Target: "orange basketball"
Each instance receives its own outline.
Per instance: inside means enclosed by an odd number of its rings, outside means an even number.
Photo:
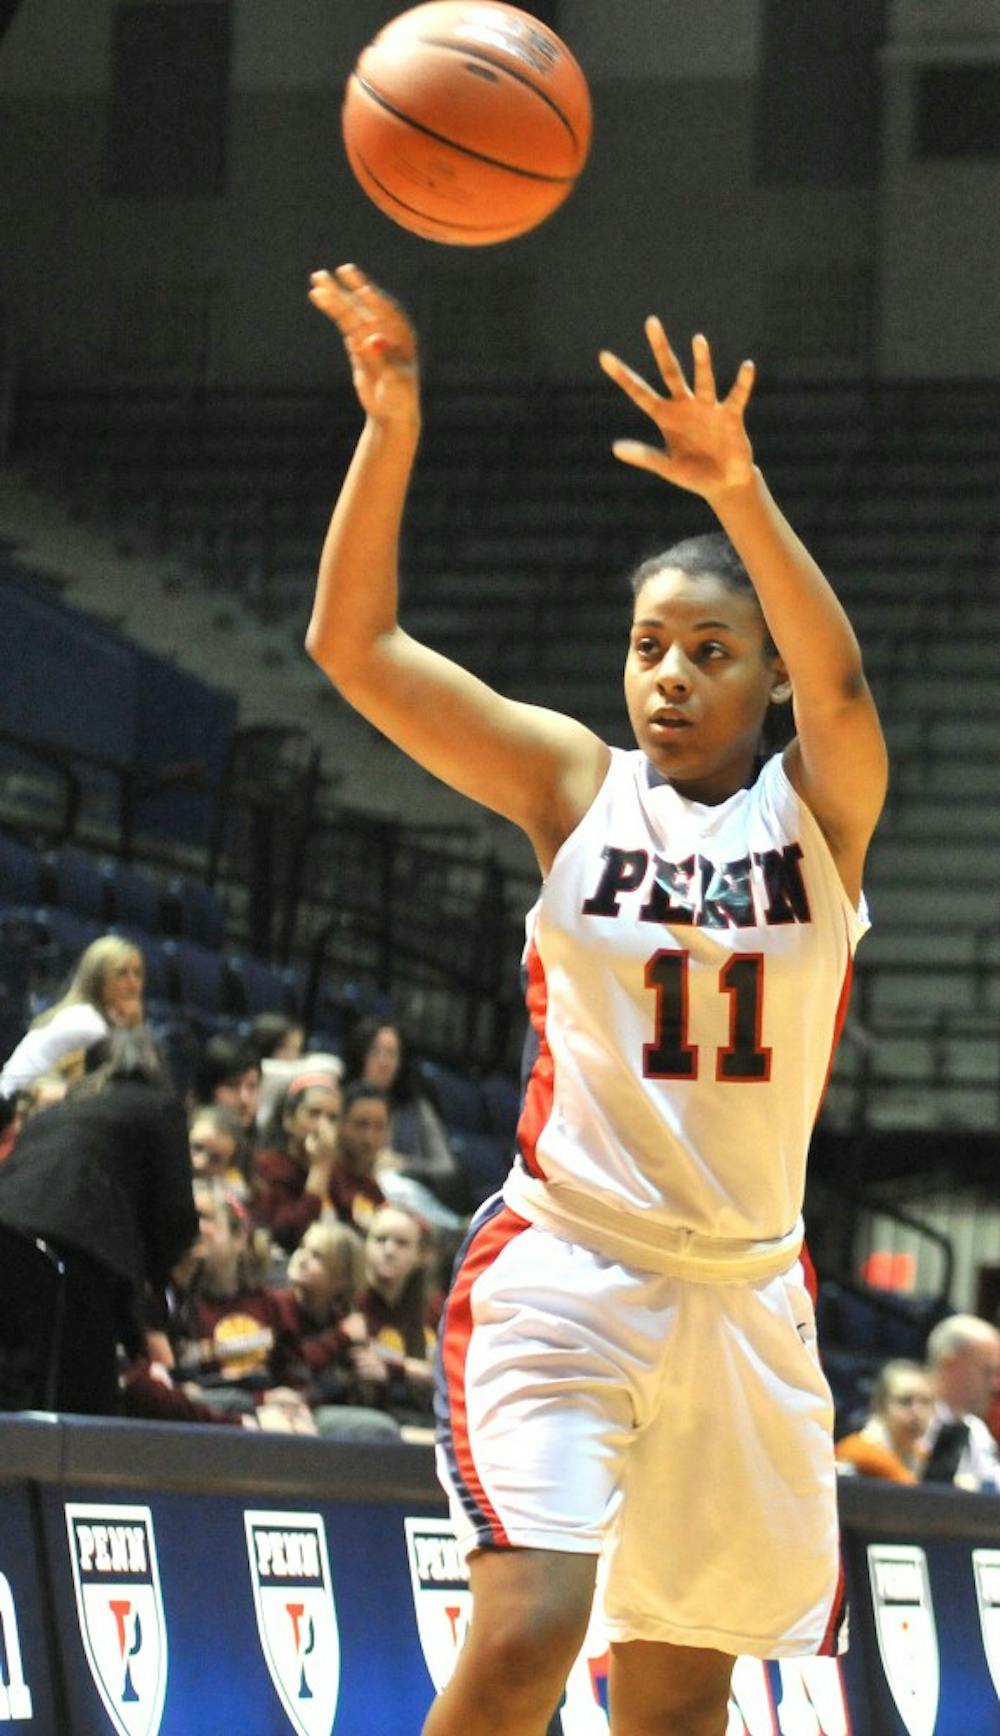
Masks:
[[[537,18],[499,1],[431,0],[391,20],[362,52],[346,88],[342,119],[347,156],[357,180],[377,207],[401,226],[423,238],[458,246],[486,245],[518,236],[540,224],[568,197],[586,161],[591,135],[591,103],[585,75],[561,39]]]

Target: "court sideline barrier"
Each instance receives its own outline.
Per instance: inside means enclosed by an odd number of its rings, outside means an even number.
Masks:
[[[35,1416],[0,1419],[0,1729],[32,1736],[324,1736],[416,1736],[435,1689],[448,1678],[468,1621],[469,1594],[427,1448],[408,1445],[361,1449],[311,1439],[182,1426]],[[851,1601],[851,1647],[845,1658],[778,1664],[737,1661],[727,1736],[1000,1736],[1000,1499],[845,1479],[840,1488],[845,1567]],[[607,1736],[607,1657],[597,1613],[550,1736]]]

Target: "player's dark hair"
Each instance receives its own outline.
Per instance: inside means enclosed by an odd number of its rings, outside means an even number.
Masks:
[[[740,556],[725,533],[718,531],[686,538],[643,560],[630,576],[629,582],[634,598],[652,577],[667,568],[677,569],[688,577],[715,576],[729,589],[750,595],[760,608],[751,578]],[[767,650],[777,651],[768,635]]]

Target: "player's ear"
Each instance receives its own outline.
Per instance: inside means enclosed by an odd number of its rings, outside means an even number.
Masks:
[[[792,696],[792,684],[783,661],[780,656],[775,656],[772,662],[772,686],[769,698],[770,704],[779,704],[787,702]]]

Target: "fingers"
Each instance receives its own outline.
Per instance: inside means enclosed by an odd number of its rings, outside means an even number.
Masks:
[[[662,378],[673,398],[685,398],[691,395],[686,379],[659,317],[651,314],[646,320],[644,329]]]
[[[669,452],[633,440],[619,439],[612,443],[612,454],[625,464],[669,479],[671,474],[671,460]]]
[[[742,415],[752,392],[755,380],[755,365],[752,360],[747,359],[740,364],[735,381],[726,400],[726,405]]]
[[[704,334],[698,333],[692,338],[692,347],[694,374],[694,394],[702,403],[713,403],[717,401],[716,385],[709,344]]]
[[[602,350],[599,354],[599,364],[608,375],[642,411],[654,418],[663,403],[662,396],[654,391],[643,378],[610,351]]]
[[[379,353],[372,342],[377,336],[383,339],[382,350],[390,350],[403,360],[412,360],[416,350],[416,341],[409,321],[397,302],[370,280],[360,268],[350,262],[335,267],[334,273],[324,270],[314,271],[310,276],[309,300],[336,324],[343,337],[352,361],[370,368]]]

